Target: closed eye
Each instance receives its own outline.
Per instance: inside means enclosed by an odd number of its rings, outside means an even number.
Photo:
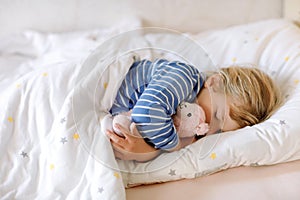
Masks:
[[[220,121],[220,119],[218,115],[218,114],[217,110],[215,113],[214,111],[214,118],[219,121]]]
[[[224,130],[220,129],[216,131],[215,134],[218,134],[224,132],[222,131]]]
[[[219,121],[223,121],[224,119],[224,115],[222,111],[221,112],[219,108],[214,114],[214,118],[218,120]]]

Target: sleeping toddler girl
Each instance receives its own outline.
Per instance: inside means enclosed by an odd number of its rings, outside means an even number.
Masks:
[[[184,101],[197,104],[202,107],[205,113],[206,122],[210,127],[207,134],[211,134],[223,131],[229,131],[252,125],[263,121],[268,118],[279,105],[280,101],[280,96],[278,90],[271,79],[264,73],[256,68],[231,67],[225,68],[208,76],[201,72],[191,65],[185,63],[174,61],[168,61],[164,59],[159,59],[153,62],[147,60],[143,60],[134,62],[122,83],[110,112],[113,116],[131,110],[131,119],[133,123],[132,131],[118,123],[116,127],[121,131],[123,136],[116,135],[112,130],[107,130],[107,134],[110,139],[114,149],[116,157],[123,159],[144,161],[156,157],[162,150],[167,151],[172,151],[177,150],[186,145],[179,139],[172,117],[176,112],[177,107]]]

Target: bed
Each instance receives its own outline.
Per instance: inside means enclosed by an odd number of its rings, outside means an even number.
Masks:
[[[300,29],[292,20],[298,20],[298,14],[290,14],[299,3],[292,1],[269,0],[261,1],[247,1],[229,0],[225,4],[219,1],[161,1],[157,0],[149,2],[128,0],[124,1],[42,1],[32,0],[28,2],[16,1],[0,1],[0,98],[0,149],[2,153],[0,159],[0,199],[142,199],[242,199],[300,199],[300,126],[298,122],[300,115]],[[284,105],[266,122],[239,130],[207,137],[177,152],[163,154],[150,162],[142,163],[131,161],[116,160],[109,142],[101,129],[101,121],[111,105],[117,90],[130,65],[138,57],[152,59],[158,57],[182,59],[196,65],[211,69],[235,64],[246,65],[257,65],[278,82],[285,98]],[[182,11],[174,15],[174,10]],[[196,57],[191,52],[199,52]]]

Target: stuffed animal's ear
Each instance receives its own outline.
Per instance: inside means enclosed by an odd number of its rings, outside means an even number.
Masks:
[[[203,123],[199,124],[196,128],[196,135],[199,135],[197,136],[201,135],[205,135],[209,130],[209,125],[206,123]]]
[[[128,131],[131,123],[130,117],[127,116],[123,114],[119,114],[119,115],[114,116],[113,122],[112,125],[113,123],[113,128],[114,132],[121,136],[123,136],[122,132],[116,127],[115,126],[117,123],[122,125],[124,127],[128,129]]]
[[[104,134],[106,131],[107,130],[113,131],[113,127],[112,125],[113,121],[113,117],[109,114],[107,114],[101,121],[101,130]]]

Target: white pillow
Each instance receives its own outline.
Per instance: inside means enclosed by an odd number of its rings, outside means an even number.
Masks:
[[[193,36],[204,48],[215,64],[219,66],[225,66],[235,64],[255,64],[277,81],[284,94],[286,100],[283,106],[269,119],[263,123],[248,127],[235,131],[209,136],[177,152],[163,154],[149,162],[143,163],[139,163],[132,161],[118,161],[119,166],[123,174],[123,180],[127,188],[133,185],[163,182],[185,178],[192,178],[216,172],[230,167],[268,165],[300,159],[300,89],[299,85],[300,77],[300,29],[290,22],[282,20],[270,20],[256,23],[233,27],[222,30],[208,32]]]

